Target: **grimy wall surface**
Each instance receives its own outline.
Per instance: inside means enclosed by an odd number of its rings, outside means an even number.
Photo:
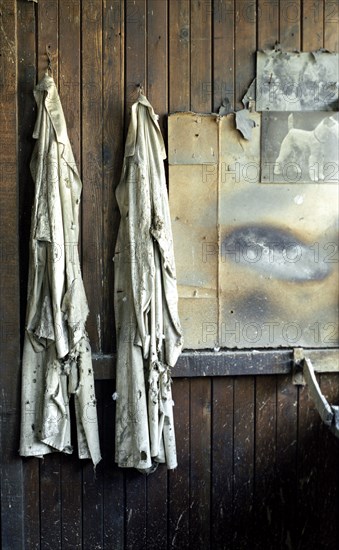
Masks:
[[[272,47],[277,40],[286,49],[314,50],[322,47],[338,51],[339,6],[337,1],[256,0],[39,0],[38,4],[24,0],[0,0],[0,126],[1,294],[1,534],[3,550],[32,549],[163,549],[167,548],[224,549],[335,549],[339,547],[339,443],[322,425],[305,389],[291,385],[291,355],[260,353],[254,372],[246,355],[239,355],[228,368],[209,368],[208,358],[198,354],[182,361],[173,386],[179,467],[169,474],[162,466],[150,478],[114,467],[114,383],[113,254],[119,218],[113,192],[119,178],[130,107],[137,94],[136,84],[142,84],[157,113],[166,136],[166,117],[169,112],[188,110],[204,112],[216,111],[226,94],[236,109],[255,74],[255,50]],[[20,362],[25,310],[30,218],[33,190],[28,164],[33,148],[32,134],[36,114],[32,89],[46,68],[46,45],[53,56],[53,73],[58,85],[73,148],[83,181],[81,253],[84,281],[91,311],[88,328],[95,359],[103,460],[94,475],[91,464],[70,456],[49,455],[42,461],[18,457]],[[331,402],[338,400],[339,382],[338,374],[319,375],[322,390]]]

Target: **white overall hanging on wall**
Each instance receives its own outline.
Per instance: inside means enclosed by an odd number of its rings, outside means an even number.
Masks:
[[[76,166],[68,136],[63,111],[53,78],[46,73],[33,92],[39,109],[33,136],[37,140],[31,162],[31,170],[35,185],[35,195],[32,214],[26,327],[22,371],[22,403],[20,455],[25,456],[42,456],[55,450],[71,454],[69,399],[74,394],[79,458],[92,458],[94,466],[101,460],[100,454],[94,381],[90,346],[85,328],[88,308],[82,280],[77,247],[79,232],[78,214],[82,185]]]
[[[137,102],[132,106],[131,119],[126,142],[122,176],[116,192],[121,218],[115,254],[115,309],[117,333],[117,370],[116,391],[113,397],[116,401],[116,434],[115,459],[119,466],[136,468],[146,473],[153,471],[159,462],[166,462],[168,469],[174,469],[177,464],[173,418],[170,368],[174,366],[182,348],[181,328],[177,310],[177,291],[171,227],[164,167],[165,151],[164,143],[155,113],[145,96],[140,94]]]

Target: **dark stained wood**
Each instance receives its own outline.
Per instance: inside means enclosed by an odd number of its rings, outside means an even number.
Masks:
[[[80,21],[81,10],[80,5],[80,0],[72,0],[72,2],[59,2],[59,93],[61,100],[66,121],[68,134],[77,166],[80,171],[81,165],[81,65],[81,57],[73,53],[80,51],[80,36],[81,34]]]
[[[190,547],[208,548],[211,534],[210,517],[211,475],[211,384],[209,379],[198,378],[190,381],[190,493]]]
[[[257,16],[258,24],[258,31],[257,46],[259,50],[264,49],[272,49],[275,43],[279,41],[279,2],[268,2],[265,0],[258,0],[258,12]]]
[[[298,422],[298,388],[290,384],[290,377],[279,376],[277,380],[277,423],[276,476],[278,487],[278,496],[276,504],[277,524],[276,528],[278,541],[277,546],[282,548],[286,543],[292,547],[296,540],[295,533],[297,526],[297,511],[298,511],[296,499],[297,485],[297,438],[298,432],[297,428]]]
[[[166,550],[168,546],[167,537],[167,519],[168,515],[167,510],[168,480],[168,474],[166,466],[160,463],[154,475],[147,476],[147,517],[146,521],[147,537],[147,548],[153,548],[159,550]]]
[[[190,88],[189,84],[190,64],[190,8],[189,0],[170,0],[169,5],[169,112],[190,110]]]
[[[211,527],[211,548],[231,548],[233,533],[233,521],[232,517],[233,497],[233,418],[234,378],[214,378],[212,384],[212,402],[213,406],[212,413],[212,461],[211,476],[212,482]]]
[[[168,55],[167,48],[168,40],[167,36],[168,24],[167,18],[168,12],[168,5],[167,0],[157,1],[159,0],[148,0],[147,6],[147,86],[148,98],[152,105],[155,111],[160,117],[159,121],[162,127],[164,115],[168,113],[168,100],[167,96],[168,92],[168,73],[167,68],[168,64],[167,59]]]
[[[318,476],[317,498],[314,504],[317,515],[317,521],[322,525],[322,529],[318,531],[319,534],[318,547],[324,546],[329,549],[337,547],[339,538],[339,528],[335,503],[339,503],[339,473],[338,469],[339,453],[339,439],[334,436],[324,424],[320,423],[319,428],[319,445],[317,454]],[[320,386],[323,394],[331,405],[339,405],[339,374],[330,375],[324,374],[320,376]]]
[[[80,51],[81,21],[80,17],[81,11],[80,0],[74,0],[70,2],[59,2],[59,93],[65,116],[68,134],[78,169],[81,170],[81,76],[80,57],[70,53]],[[82,545],[82,471],[81,464],[68,456],[61,456],[61,501],[62,511],[61,540],[63,549],[80,549]],[[75,421],[72,398],[71,402],[72,412],[72,434],[71,439],[73,444],[75,456],[77,456]]]
[[[108,0],[103,2],[103,153],[102,163],[103,173],[103,295],[103,351],[107,353],[115,349],[115,330],[113,304],[114,272],[113,258],[119,222],[119,213],[115,197],[115,190],[120,178],[124,146],[124,10],[124,2],[120,0]]]
[[[58,32],[59,10],[59,0],[48,0],[50,1],[38,2],[38,19],[39,23],[38,30],[37,56],[38,72],[38,81],[42,78],[48,67],[48,58],[46,52],[47,47],[51,56],[53,77],[57,86],[59,81],[58,65],[59,57],[59,41]]]
[[[31,209],[34,193],[34,187],[29,168],[34,142],[32,135],[35,123],[36,111],[36,105],[33,93],[33,89],[36,83],[36,20],[35,15],[38,7],[22,1],[18,6],[17,28],[18,36],[18,50],[20,54],[18,66],[18,165],[19,187],[19,207],[20,223],[19,228],[20,242],[20,290],[21,318],[20,323],[22,344],[24,335],[26,310],[29,255],[29,246],[31,215]]]
[[[292,2],[288,0],[280,0],[279,5],[280,12],[279,16],[280,30],[280,37],[279,42],[284,49],[291,50],[300,50],[301,46],[301,33],[302,7],[300,0],[296,0]]]
[[[40,491],[41,523],[41,550],[56,550],[61,549],[61,530],[62,526],[61,515],[61,488],[60,453],[53,453],[44,458],[40,465]]]
[[[125,123],[126,129],[129,122],[130,109],[131,105],[135,102],[138,96],[138,86],[141,85],[146,95],[148,91],[147,86],[146,48],[146,0],[134,0],[125,4],[125,42],[126,46],[125,67],[125,100],[126,104],[125,117]]]
[[[103,462],[102,466],[104,470],[103,474],[104,478],[103,500],[104,504],[103,531],[103,537],[104,547],[119,550],[124,548],[125,536],[125,474],[124,469],[118,468],[114,461],[115,409],[115,403],[112,399],[112,395],[115,390],[113,381],[104,384],[102,399],[103,399],[103,433],[102,444]]]
[[[189,479],[190,465],[190,433],[189,429],[190,423],[190,410],[189,385],[190,383],[188,379],[181,379],[179,380],[174,380],[173,387],[174,412],[178,466],[175,470],[169,472],[169,515],[168,538],[169,548],[189,548],[189,523],[190,489]]]
[[[323,0],[313,1],[315,0],[304,0],[302,4],[302,51],[314,51],[323,47],[324,40],[323,25],[324,4]]]
[[[1,501],[0,522],[1,526],[0,547],[5,548],[23,548],[24,535],[23,530],[24,519],[23,510],[22,462],[18,455],[20,397],[19,393],[20,379],[19,351],[20,347],[19,273],[18,264],[18,199],[17,130],[17,106],[16,102],[17,84],[17,53],[16,2],[10,0],[0,1],[0,149],[1,153],[0,164],[0,274],[1,281],[0,292],[0,362],[1,366],[0,389],[1,398],[0,411],[0,434],[1,464],[0,471]]]
[[[254,472],[254,431],[255,427],[254,418],[254,379],[249,377],[242,380],[236,378],[234,382],[234,453],[233,459],[234,463],[233,468],[234,475],[233,500],[233,540],[234,548],[246,548],[251,547],[251,542],[253,539],[253,530],[254,526],[253,519],[253,494],[254,486],[253,482]]]
[[[135,470],[131,470],[126,476],[126,494],[125,517],[126,540],[125,545],[126,550],[140,550],[146,548],[147,541],[146,504],[147,506],[146,491],[146,476]]]
[[[103,528],[104,506],[103,496],[104,492],[104,465],[101,460],[94,471],[92,462],[89,460],[83,460],[82,506],[83,512],[83,550],[103,549],[103,541],[104,537]],[[98,413],[99,434],[101,435],[103,430],[103,419],[104,401],[103,397],[104,389],[103,385],[96,383],[95,388]],[[100,444],[102,444],[102,435],[100,438]]]
[[[256,378],[255,413],[255,471],[254,504],[255,527],[257,531],[253,539],[261,538],[261,533],[264,532],[266,544],[268,548],[278,548],[275,511],[277,500],[279,496],[277,489],[276,466],[276,447],[277,395],[277,376],[265,376]]]
[[[284,48],[310,50],[323,46],[331,50],[338,49],[338,4],[329,0],[310,1],[186,0],[39,0],[38,4],[24,0],[0,0],[0,89],[1,159],[0,170],[1,288],[0,292],[1,330],[1,540],[4,550],[54,548],[113,549],[208,548],[221,550],[264,549],[335,550],[339,546],[338,441],[321,422],[305,388],[299,389],[292,384],[292,349],[245,352],[184,352],[173,372],[173,392],[178,461],[177,469],[168,473],[162,465],[148,479],[138,472],[117,468],[114,459],[114,374],[115,352],[113,297],[113,256],[119,218],[114,193],[120,174],[130,106],[137,96],[136,84],[141,83],[158,114],[166,140],[166,114],[178,110],[216,111],[226,94],[236,108],[242,107],[241,98],[255,74],[255,49],[272,47],[278,39]],[[94,472],[91,462],[78,460],[74,419],[72,423],[73,456],[49,455],[44,460],[19,458],[17,452],[19,436],[20,338],[24,333],[30,216],[34,188],[28,169],[34,142],[32,135],[36,113],[32,89],[47,67],[45,48],[49,44],[53,55],[54,77],[58,85],[73,149],[83,179],[82,225],[83,229],[82,252],[84,281],[91,311],[88,328],[93,349],[103,460]],[[305,350],[316,369],[325,372],[335,364],[336,350]],[[322,390],[331,403],[338,403],[339,375],[332,373],[320,375]],[[19,266],[21,287],[21,319],[19,313]],[[18,245],[18,222],[20,230],[20,251]]]
[[[212,51],[213,55],[213,111],[217,112],[226,96],[229,100],[233,110],[235,103],[234,58],[234,11],[235,9],[234,0],[213,0],[213,47]]]
[[[198,0],[191,3],[191,17],[190,40],[191,47],[190,60],[190,85],[191,101],[190,110],[197,112],[211,112],[213,99],[212,53],[211,48],[212,26],[212,3]]]
[[[29,240],[31,216],[31,206],[33,201],[34,187],[29,168],[34,143],[32,137],[36,113],[33,91],[36,81],[36,57],[35,53],[36,37],[36,20],[35,15],[38,7],[22,1],[17,7],[17,19],[18,49],[20,56],[18,67],[18,159],[19,189],[20,193],[19,200],[20,223],[19,227],[20,237],[20,255],[21,263],[20,267],[21,293],[21,334],[23,338],[24,333],[26,306],[29,251]],[[39,459],[35,458],[24,459],[22,463],[24,495],[24,520],[23,524],[25,543],[31,549],[40,549],[40,494]]]
[[[339,5],[337,1],[324,0],[324,47],[331,51],[338,51],[339,47]]]
[[[83,224],[83,278],[90,310],[87,327],[93,352],[102,350],[102,344],[103,314],[102,315],[103,261],[102,202],[103,197],[102,186],[102,41],[102,0],[85,0],[81,3],[82,31],[82,140],[83,185],[82,202]]]
[[[250,0],[235,0],[236,13],[235,18],[235,88],[236,106],[238,109],[243,107],[241,100],[255,76],[255,65],[256,57],[254,52],[256,51],[256,15],[255,4]]]

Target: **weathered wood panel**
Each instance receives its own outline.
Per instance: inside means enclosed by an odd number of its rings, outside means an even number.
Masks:
[[[339,443],[321,422],[308,397],[307,388],[298,388],[291,383],[291,352],[279,350],[233,356],[194,354],[180,358],[173,388],[179,468],[168,473],[162,465],[150,478],[114,466],[114,367],[113,254],[119,220],[114,191],[119,180],[130,107],[137,94],[137,84],[142,84],[157,112],[166,138],[166,117],[169,112],[184,110],[217,111],[226,95],[232,106],[240,107],[242,95],[255,74],[254,55],[257,48],[271,48],[277,40],[286,48],[338,50],[338,2],[305,0],[273,2],[242,0],[39,0],[38,4],[21,0],[0,0],[1,186],[1,406],[1,537],[3,549],[147,549],[184,548],[235,550],[242,548],[336,549],[339,545],[338,514],[338,475]],[[58,85],[75,157],[82,175],[83,185],[81,257],[85,284],[91,313],[88,326],[97,368],[97,391],[103,459],[94,474],[91,464],[77,460],[76,436],[73,432],[74,455],[21,460],[17,455],[19,428],[20,344],[23,334],[27,282],[28,244],[33,188],[28,165],[33,148],[32,133],[36,114],[32,88],[47,68],[46,45],[53,56],[53,75]],[[321,388],[332,403],[339,402],[339,375],[320,374]],[[328,354],[320,360],[327,365],[333,360]],[[21,300],[19,304],[19,267]]]
[[[21,548],[23,544],[23,480],[22,463],[17,454],[20,401],[20,328],[18,244],[18,173],[17,156],[18,152],[17,131],[17,3],[11,0],[0,1],[0,181],[0,276],[1,280],[0,293],[0,363],[1,367],[0,388],[0,443],[1,453],[0,476],[1,498],[0,523],[1,527],[0,545],[4,549]]]

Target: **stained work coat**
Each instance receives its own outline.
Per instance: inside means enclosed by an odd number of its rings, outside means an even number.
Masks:
[[[95,465],[101,460],[100,454],[94,384],[90,345],[85,329],[88,307],[82,280],[77,247],[79,231],[78,214],[82,185],[75,163],[67,132],[63,111],[53,78],[46,74],[34,91],[38,112],[33,137],[37,139],[31,162],[31,171],[35,184],[35,196],[32,214],[26,326],[22,371],[22,406],[20,454],[24,456],[40,456],[57,450],[71,454],[69,398],[74,393],[79,458],[92,458]]]
[[[165,149],[156,114],[145,96],[141,95],[132,108],[131,119],[126,142],[122,175],[116,192],[121,218],[115,254],[115,309],[117,334],[116,413],[116,462],[123,467],[134,467],[143,471],[150,471],[157,462],[166,462],[169,469],[177,467],[170,370],[175,364],[182,348],[181,328],[177,310],[177,291],[171,227],[164,168]]]

